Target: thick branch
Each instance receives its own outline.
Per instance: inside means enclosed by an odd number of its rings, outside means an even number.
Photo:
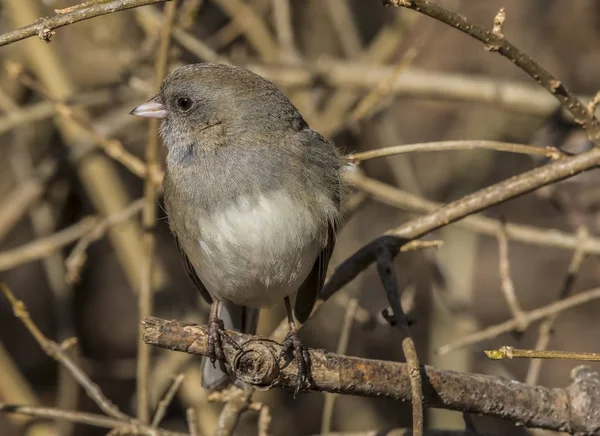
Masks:
[[[0,46],[2,46],[37,35],[48,43],[53,30],[62,27],[81,21],[116,12],[137,7],[158,3],[171,0],[116,0],[111,2],[101,3],[94,4],[80,9],[76,9],[71,12],[62,14],[56,14],[55,16],[41,19],[34,23],[24,27],[0,35]]]
[[[424,400],[427,406],[480,414],[506,419],[529,426],[591,435],[600,430],[600,406],[596,400],[600,395],[600,378],[587,367],[578,367],[573,373],[574,383],[565,389],[552,389],[532,386],[498,377],[441,370],[426,366],[421,366]],[[409,379],[409,366],[404,363],[355,358],[311,349],[312,390],[364,396],[383,397],[405,401],[411,400],[411,387]],[[238,347],[225,340],[224,348],[226,359],[239,379],[257,388],[267,389],[277,387],[293,390],[296,383],[296,370],[294,362],[282,367],[278,357],[282,347],[277,343],[266,339],[227,331]],[[208,353],[207,330],[205,326],[187,324],[150,317],[143,321],[144,339],[146,343],[177,351],[204,355]]]

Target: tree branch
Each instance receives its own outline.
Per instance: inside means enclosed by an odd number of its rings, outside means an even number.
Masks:
[[[0,35],[0,47],[37,35],[44,41],[49,42],[52,35],[52,30],[62,27],[81,21],[124,10],[171,0],[116,0],[110,2],[93,4],[88,7],[77,9],[67,13],[59,13],[52,17],[40,19],[34,23],[29,25]]]
[[[447,24],[485,44],[486,51],[497,52],[511,61],[555,97],[574,117],[576,122],[584,128],[595,145],[600,146],[600,122],[595,117],[593,111],[588,108],[557,79],[549,72],[528,55],[506,40],[502,33],[491,31],[481,26],[475,25],[468,21],[465,17],[426,0],[384,0],[384,4],[408,8]]]
[[[427,406],[480,414],[511,420],[529,426],[591,435],[600,430],[600,404],[596,401],[600,396],[600,377],[588,367],[583,366],[575,368],[572,375],[574,381],[568,388],[558,389],[535,387],[498,377],[441,370],[428,366],[421,366],[424,400]],[[310,348],[312,381],[311,390],[374,397],[383,397],[410,402],[411,392],[409,365],[405,363],[382,361],[345,356]],[[268,339],[226,331],[239,348],[225,340],[224,350],[227,361],[238,378],[256,388],[265,389],[276,387],[294,390],[297,374],[294,361],[282,368],[278,359],[281,345]],[[146,343],[173,350],[202,355],[208,355],[207,327],[150,317],[141,322]]]

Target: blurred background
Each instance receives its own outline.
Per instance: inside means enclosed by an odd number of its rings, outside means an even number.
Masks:
[[[128,413],[135,414],[136,359],[139,322],[137,297],[142,273],[143,246],[140,214],[132,214],[92,240],[93,217],[113,215],[143,196],[143,180],[109,157],[100,146],[116,138],[131,154],[143,159],[148,135],[147,123],[127,112],[154,95],[154,69],[163,4],[107,15],[57,30],[49,45],[34,37],[2,48],[0,86],[0,277],[25,304],[43,333],[58,342],[75,335],[79,343],[68,350],[112,402]],[[466,139],[481,139],[556,146],[577,154],[589,147],[584,135],[557,111],[555,101],[510,62],[485,50],[483,45],[447,26],[407,10],[383,7],[378,0],[179,0],[168,68],[203,60],[228,62],[247,67],[275,81],[299,108],[311,126],[348,153],[417,142]],[[521,335],[509,334],[441,356],[434,350],[456,338],[512,317],[500,288],[498,239],[454,224],[431,236],[444,241],[442,248],[401,254],[395,263],[421,362],[448,369],[499,375],[524,382],[529,361],[491,362],[481,350],[506,345],[533,349],[540,335],[537,323]],[[490,29],[500,6],[506,9],[505,36],[580,95],[594,95],[600,88],[600,3],[595,0],[507,0],[499,1],[437,0],[441,4]],[[444,203],[544,163],[530,156],[479,150],[407,154],[368,161],[361,166],[367,176],[432,201]],[[41,348],[14,315],[8,302],[0,297],[0,401],[99,412],[95,405]],[[411,426],[410,405],[387,400],[339,396],[332,409],[324,408],[325,394],[308,392],[293,400],[290,391],[257,392],[255,399],[271,407],[271,434],[304,435],[325,431],[350,432]],[[387,360],[403,360],[399,334],[385,323],[379,313],[388,306],[374,268],[369,268],[315,314],[301,332],[307,346],[336,351],[349,300],[359,301],[345,354]],[[484,214],[498,219],[575,234],[585,229],[593,236],[599,228],[597,174],[593,172],[490,209]],[[200,358],[156,349],[151,360],[151,403],[154,408],[176,373],[186,376],[163,420],[163,428],[186,432],[185,409],[194,407],[202,434],[212,434],[223,403],[209,402],[199,383]],[[524,311],[556,301],[574,255],[569,250],[509,240],[509,257],[516,295]],[[208,312],[185,272],[161,207],[156,234],[154,315],[201,323]],[[350,218],[339,235],[332,262],[333,267],[381,233],[416,216],[408,210],[387,205],[356,190],[350,197]],[[558,316],[547,348],[575,351],[598,351],[600,302],[592,302]],[[1,33],[24,25],[77,3],[70,0],[1,0],[0,5]],[[0,414],[0,435],[101,435],[105,430]],[[572,362],[544,362],[536,383],[551,387],[567,386]],[[587,256],[575,278],[572,294],[600,285],[598,258]],[[475,416],[476,429],[486,434],[528,434],[527,430],[506,422]],[[432,428],[464,429],[461,413],[428,410],[427,425]],[[268,335],[285,316],[282,306],[261,313],[259,333]],[[257,434],[257,414],[251,411],[245,413],[236,434]],[[86,120],[84,127],[58,112],[50,98],[64,103]],[[72,253],[81,236],[91,240],[84,257]],[[36,81],[33,89],[23,75]]]

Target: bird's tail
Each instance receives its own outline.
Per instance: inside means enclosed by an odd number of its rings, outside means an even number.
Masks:
[[[219,316],[223,323],[225,329],[232,330],[253,335],[256,333],[259,310],[236,305],[224,299],[221,304],[221,310]],[[201,380],[203,388],[210,390],[222,390],[231,384],[236,377],[223,373],[217,364],[215,368],[208,358],[203,358],[202,365],[202,378]]]

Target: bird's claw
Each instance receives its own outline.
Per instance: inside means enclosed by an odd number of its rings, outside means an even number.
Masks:
[[[309,381],[309,374],[311,361],[310,360],[310,356],[307,350],[302,343],[297,330],[290,330],[282,344],[282,350],[279,357],[285,357],[288,362],[290,361],[292,356],[295,360],[297,365],[297,381],[294,393],[294,398],[295,398],[305,383]]]
[[[217,318],[211,318],[208,322],[208,357],[215,368],[215,362],[218,361],[220,369],[227,374],[226,361],[223,349],[223,342],[227,336],[224,329],[223,321]]]

